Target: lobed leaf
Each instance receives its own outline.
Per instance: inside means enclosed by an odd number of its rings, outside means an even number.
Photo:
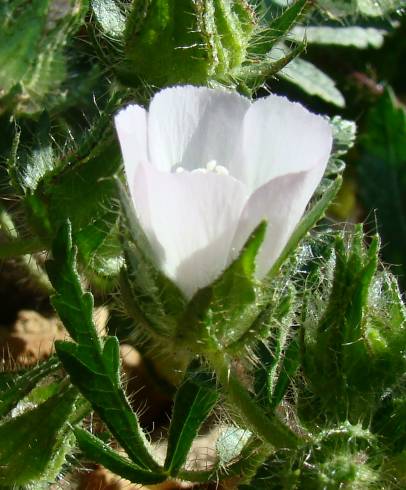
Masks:
[[[93,298],[89,292],[83,292],[76,269],[75,252],[72,243],[70,226],[66,223],[53,245],[53,258],[47,262],[46,267],[56,292],[52,299],[52,303],[60,316],[71,336],[77,343],[59,341],[56,345],[57,353],[72,381],[89,401],[132,460],[141,467],[155,470],[159,467],[148,451],[145,437],[125,395],[119,379],[119,357],[118,342],[116,338],[108,337],[103,345],[97,334],[96,328],[92,320]]]

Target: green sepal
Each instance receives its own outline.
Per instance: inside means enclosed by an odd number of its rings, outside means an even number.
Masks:
[[[146,470],[141,467],[136,465],[112,450],[108,445],[87,431],[80,428],[75,428],[74,433],[79,446],[82,452],[90,459],[97,462],[117,475],[134,483],[146,485],[158,484],[166,480],[167,476],[161,473]]]
[[[66,452],[72,447],[71,435],[67,425],[68,417],[72,412],[77,395],[77,391],[73,387],[53,396],[40,405],[4,422],[0,426],[0,485],[6,486],[23,485],[38,482],[53,482],[60,471],[65,460]]]
[[[184,380],[178,389],[175,397],[168,437],[168,447],[164,467],[171,476],[176,476],[185,462],[193,441],[197,435],[198,431],[203,423],[209,415],[217,401],[219,396],[218,392],[211,385],[211,378],[207,381],[205,373],[193,372],[193,369],[187,373]]]
[[[49,260],[46,265],[50,279],[56,291],[52,299],[52,303],[60,316],[71,336],[77,343],[62,341],[56,342],[56,351],[72,381],[89,401],[132,460],[141,467],[152,469],[156,469],[157,465],[146,446],[146,439],[139,425],[138,420],[131,408],[119,379],[119,351],[117,339],[109,337],[102,343],[98,336],[92,317],[93,309],[93,298],[90,292],[83,292],[78,274],[76,270],[75,251],[73,247],[69,222],[67,222],[61,230],[53,246],[53,259]]]
[[[256,303],[258,286],[254,275],[257,254],[266,234],[266,222],[261,222],[251,234],[239,254],[239,255],[214,283],[198,291],[188,304],[184,315],[179,322],[179,327],[177,333],[177,338],[182,341],[190,342],[195,345],[197,350],[216,348],[220,344],[224,349],[230,344],[237,341],[250,327],[258,312]]]
[[[175,284],[160,271],[157,259],[139,222],[127,192],[120,181],[116,178],[116,186],[125,220],[121,225],[121,242],[127,267],[120,272],[120,284],[125,304],[128,314],[145,327],[151,334],[163,337],[173,338],[176,327],[176,321],[183,314],[186,304],[186,300],[183,294]]]

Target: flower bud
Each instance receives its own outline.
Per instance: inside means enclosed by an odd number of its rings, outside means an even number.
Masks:
[[[234,68],[240,66],[246,58],[247,47],[255,25],[255,18],[252,9],[245,0],[152,0],[147,7],[140,8],[140,2],[134,2],[132,11],[128,19],[125,38],[126,64],[125,70],[147,82],[160,86],[179,83],[206,84],[210,81],[220,81],[227,79]]]

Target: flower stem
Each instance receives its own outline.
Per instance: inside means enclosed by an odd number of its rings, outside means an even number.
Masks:
[[[209,361],[215,371],[217,376],[223,387],[228,400],[239,413],[239,415],[248,427],[252,431],[265,442],[269,443],[276,448],[295,448],[300,444],[301,439],[275,415],[271,416],[267,415],[253,398],[247,390],[233,373],[223,354],[217,353],[209,357]]]

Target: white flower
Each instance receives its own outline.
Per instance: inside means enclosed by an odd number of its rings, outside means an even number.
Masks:
[[[226,91],[185,86],[162,90],[152,100],[148,112],[140,106],[130,105],[116,115],[115,122],[123,155],[127,179],[137,216],[157,256],[162,271],[178,285],[189,299],[199,288],[210,285],[235,258],[254,228],[265,218],[268,224],[266,237],[257,258],[257,278],[264,277],[283,249],[299,221],[326,168],[332,145],[332,133],[327,121],[283,97],[271,95],[251,103],[247,98]]]

